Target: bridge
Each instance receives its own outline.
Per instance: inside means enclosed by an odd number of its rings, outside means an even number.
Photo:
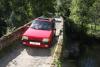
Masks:
[[[0,59],[0,67],[51,67],[53,62],[54,62],[56,55],[57,55],[56,52],[62,48],[58,46],[62,45],[63,37],[63,32],[61,32],[59,31],[63,29],[62,24],[63,26],[63,21],[61,22],[56,22],[56,28],[57,32],[56,30],[57,35],[54,39],[53,42],[53,46],[50,48],[44,49],[46,48],[33,48],[25,46],[21,44],[21,39],[20,39],[22,34],[27,28],[27,27],[30,23],[30,22],[21,27],[17,29],[13,32],[0,38],[0,50],[2,51],[6,49],[6,50],[3,55]]]

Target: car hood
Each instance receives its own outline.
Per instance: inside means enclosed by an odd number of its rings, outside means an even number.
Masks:
[[[51,30],[38,30],[30,28],[22,35],[28,36],[37,37],[43,38],[47,38],[50,37],[51,33]]]

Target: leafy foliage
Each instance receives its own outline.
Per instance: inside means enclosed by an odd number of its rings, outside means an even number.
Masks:
[[[95,23],[98,24],[100,23],[100,0],[96,0],[90,8],[89,11],[90,16],[88,17],[90,17],[90,21]]]
[[[69,16],[70,12],[69,9],[71,0],[58,0],[57,9],[57,13],[58,11],[59,15],[63,16],[67,16],[65,17]]]
[[[99,5],[100,1],[100,0],[72,0],[70,8],[71,13],[70,14],[70,19],[71,19],[77,24],[80,26],[82,26],[80,27],[84,29],[82,30],[86,32],[88,28],[87,29],[88,25],[88,24],[92,24],[91,26],[91,30],[94,23],[95,27],[95,31],[96,29],[96,24],[99,24],[100,19],[99,21],[100,13],[100,8],[99,10],[100,6],[99,8],[100,4]]]
[[[7,22],[7,26],[8,25],[10,30],[14,28],[15,29],[24,24],[28,22],[26,21],[30,21],[28,20],[30,19],[41,16],[42,15],[47,15],[49,13],[53,13],[54,14],[55,13],[55,9],[54,6],[56,1],[54,0],[40,0],[42,1],[38,0],[0,0],[0,16],[2,16],[5,20]]]

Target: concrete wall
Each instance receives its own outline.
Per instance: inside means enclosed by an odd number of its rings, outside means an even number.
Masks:
[[[26,24],[25,25],[20,27],[13,32],[7,35],[2,36],[0,39],[0,50],[8,46],[13,42],[18,39],[22,37],[20,36],[26,31],[28,27],[26,26],[28,26],[32,23],[30,22]]]

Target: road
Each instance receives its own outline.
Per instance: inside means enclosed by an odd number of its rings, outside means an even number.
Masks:
[[[12,45],[16,45],[16,48],[12,49],[12,51],[4,55],[0,60],[0,67],[50,67],[51,64],[53,59],[53,52],[52,52],[54,49],[53,50],[54,46],[51,48],[46,49],[40,48],[32,48],[24,46],[19,42],[21,41],[19,41],[15,44]],[[58,33],[59,35],[59,32],[57,31],[60,31],[61,27],[62,29],[62,24],[63,23],[60,22],[56,23],[57,34]],[[55,38],[57,41],[53,44],[57,44],[59,38]]]

